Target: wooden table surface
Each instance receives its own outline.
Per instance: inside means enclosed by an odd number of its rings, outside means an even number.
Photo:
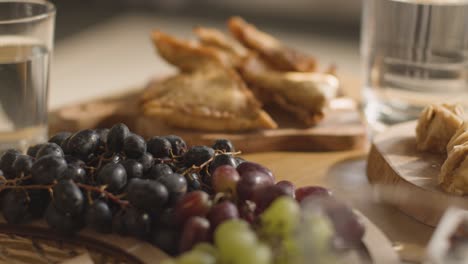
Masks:
[[[298,186],[311,185],[321,185],[330,188],[337,197],[347,202],[359,210],[381,229],[395,245],[396,250],[404,247],[400,253],[408,259],[419,258],[432,233],[433,229],[418,222],[388,205],[382,204],[375,199],[367,179],[365,170],[366,166],[366,157],[369,150],[353,151],[318,153],[274,152],[244,155],[247,159],[263,164],[272,169],[278,180],[288,179]]]

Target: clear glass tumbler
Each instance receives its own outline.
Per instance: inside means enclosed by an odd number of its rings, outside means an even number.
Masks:
[[[440,102],[459,103],[468,109],[468,0],[363,0],[363,11],[361,33],[361,55],[363,63],[364,81],[364,87],[363,91],[365,112],[367,118],[372,128],[378,130],[388,125],[417,118],[422,108],[427,104]]]
[[[55,19],[55,9],[54,5],[45,1],[35,0],[0,0],[0,152],[10,148],[24,149],[29,145],[44,141],[47,137],[47,114],[49,79],[50,62],[53,48],[53,42]]]

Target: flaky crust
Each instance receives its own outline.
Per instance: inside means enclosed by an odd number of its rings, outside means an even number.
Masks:
[[[257,56],[251,55],[244,63],[240,74],[246,79],[249,84],[255,88],[256,93],[260,95],[259,98],[264,98],[264,103],[268,103],[273,102],[285,110],[293,114],[307,126],[313,126],[323,119],[324,115],[324,109],[327,105],[328,99],[335,97],[338,89],[338,83],[335,77],[329,75],[318,73],[284,72],[273,70],[259,60]]]
[[[248,50],[238,42],[224,33],[216,29],[212,28],[200,27],[195,27],[194,32],[200,41],[201,45],[208,47],[212,47],[218,51],[223,53],[230,59],[231,67],[238,67],[241,63],[244,58],[248,55]]]
[[[449,154],[447,159],[441,167],[441,171],[438,178],[439,184],[444,191],[454,194],[459,195],[463,195],[468,194],[468,145],[464,144],[465,145],[458,145],[453,148]]]
[[[288,47],[272,36],[259,30],[253,25],[248,23],[239,17],[232,17],[228,22],[228,26],[231,33],[234,37],[247,47],[257,52],[275,69],[281,71],[289,71],[310,72],[316,70],[316,60],[311,56]]]
[[[426,151],[436,153],[445,153],[448,143],[457,130],[463,123],[463,110],[459,105],[439,104],[433,104],[425,108],[420,115],[416,129],[416,136],[417,148],[422,151]]]

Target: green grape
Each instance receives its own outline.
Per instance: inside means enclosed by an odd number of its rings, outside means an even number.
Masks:
[[[183,254],[177,258],[177,264],[216,264],[217,262],[216,258],[213,256],[207,253],[199,251],[190,251],[188,252]]]
[[[162,264],[178,264],[177,260],[176,260],[172,258],[168,258],[166,259],[165,259],[161,262],[159,263]]]
[[[297,202],[293,199],[289,197],[284,196],[276,199],[263,213],[260,217],[262,226],[261,231],[267,235],[277,235],[281,237],[286,237],[291,235],[297,228],[299,224],[300,218],[300,208]]]
[[[218,258],[219,253],[217,249],[211,244],[206,242],[202,242],[195,245],[192,249],[192,251],[198,251],[206,253],[211,255],[215,257],[216,258]]]
[[[303,220],[301,228],[301,232],[297,232],[296,240],[302,253],[303,259],[312,260],[316,263],[322,263],[327,264],[332,263],[336,263],[337,261],[332,251],[331,245],[334,234],[334,230],[333,225],[327,217],[319,213],[311,211],[304,211]]]
[[[250,250],[258,248],[258,241],[255,233],[250,229],[248,225],[245,221],[236,219],[237,220],[229,220],[222,223],[215,231],[214,238],[215,244],[219,250],[219,256],[222,263],[244,263],[242,262],[238,262],[238,258],[246,252]]]
[[[280,247],[275,250],[275,264],[298,264],[307,263],[304,260],[300,246],[296,237],[292,235],[282,239],[281,242]]]
[[[228,262],[230,263],[237,264],[268,264],[272,263],[272,252],[270,248],[264,244],[260,243],[253,247],[250,247],[240,252],[238,252],[232,262]]]

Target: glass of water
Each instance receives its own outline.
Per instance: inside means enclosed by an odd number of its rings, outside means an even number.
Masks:
[[[50,62],[53,46],[53,41],[55,18],[55,7],[49,2],[37,0],[0,0],[0,152],[10,148],[24,149],[28,146],[45,140],[47,136],[47,110]]]
[[[392,124],[417,118],[422,108],[428,104],[442,102],[459,103],[468,109],[468,0],[364,0],[361,33],[361,56],[363,61],[364,81],[364,110],[369,123],[373,129],[378,130]]]

